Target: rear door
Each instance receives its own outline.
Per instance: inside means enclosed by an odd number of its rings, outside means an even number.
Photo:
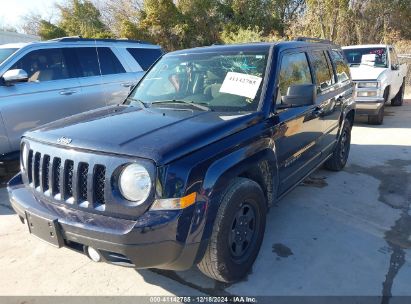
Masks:
[[[28,74],[29,78],[28,82],[18,83],[8,87],[4,86],[0,87],[0,109],[9,140],[12,151],[19,150],[20,137],[26,131],[51,121],[56,120],[77,113],[79,108],[79,98],[82,90],[78,80],[75,67],[70,59],[69,51],[64,48],[48,48],[42,49],[30,50],[19,58],[7,69],[24,69]]]
[[[274,134],[274,138],[279,166],[279,178],[280,182],[279,189],[280,194],[285,192],[307,174],[318,164],[320,157],[320,146],[319,142],[323,133],[323,126],[317,114],[318,109],[316,104],[280,109],[282,102],[282,98],[287,95],[288,89],[291,85],[306,84],[312,84],[314,80],[309,66],[306,51],[292,51],[284,54],[281,57],[280,69],[278,77],[279,81],[277,88],[276,108],[277,108],[275,116],[278,128]]]
[[[131,73],[127,73],[125,69],[110,47],[98,47],[97,50],[102,75],[101,80],[104,90],[106,103],[109,105],[119,104],[123,102],[128,95],[132,86],[137,82],[136,77]]]
[[[343,105],[353,98],[353,93],[354,87],[351,79],[349,67],[341,50],[339,49],[331,49],[328,53],[329,57],[331,60],[336,81],[332,102],[329,103],[329,107],[324,107],[324,114],[322,118],[325,126],[325,148],[329,150],[333,149],[337,139],[340,124],[339,123],[341,117]],[[330,151],[325,151],[325,157],[328,156]]]
[[[79,99],[79,112],[93,109],[107,105],[103,80],[101,75],[99,61],[96,47],[90,47],[81,47],[71,48],[73,56],[73,60],[75,60],[78,71],[80,84],[82,88],[82,95]]]
[[[329,57],[328,50],[315,49],[309,52],[310,61],[314,74],[317,91],[316,106],[318,110],[317,114],[322,130],[322,137],[319,143],[322,154],[322,157],[327,157],[328,153],[327,152],[333,149],[338,131],[338,122],[341,112],[341,104],[342,98],[339,94],[340,91],[338,87],[337,81],[332,64]]]

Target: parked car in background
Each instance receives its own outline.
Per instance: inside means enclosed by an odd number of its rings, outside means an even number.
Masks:
[[[382,124],[384,116],[384,107],[386,102],[390,102],[394,106],[401,106],[404,98],[405,84],[405,79],[407,72],[407,68],[406,64],[400,64],[394,47],[390,45],[361,45],[347,46],[342,48],[350,66],[351,75],[356,87],[355,99],[357,103],[357,114],[362,115],[367,115],[369,124]]]
[[[91,111],[51,123],[26,133],[22,139],[21,172],[9,182],[8,191],[12,207],[33,234],[58,247],[64,246],[87,254],[91,259],[129,267],[186,270],[196,263],[207,276],[220,281],[231,282],[239,280],[247,274],[258,254],[264,234],[267,208],[290,191],[320,165],[337,172],[345,167],[350,149],[350,135],[355,113],[352,83],[349,70],[340,47],[330,43],[305,38],[298,41],[217,46],[183,50],[166,54],[151,68],[131,93],[124,104]]]
[[[63,38],[49,41],[24,44],[6,44],[0,46],[0,163],[19,157],[20,136],[27,130],[58,119],[99,107],[122,103],[132,88],[145,72],[162,54],[162,50],[159,46],[137,41],[106,39],[85,39],[77,38]]]

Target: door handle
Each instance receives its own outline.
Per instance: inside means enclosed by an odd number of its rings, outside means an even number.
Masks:
[[[324,113],[324,109],[322,107],[318,106],[314,108],[312,112],[313,115],[318,116],[319,116]]]
[[[70,95],[77,93],[77,91],[73,90],[63,90],[58,93],[61,95],[67,95],[65,96]]]
[[[130,87],[134,84],[132,83],[123,83],[120,85],[126,88]]]

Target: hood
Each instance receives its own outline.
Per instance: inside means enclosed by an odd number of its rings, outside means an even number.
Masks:
[[[355,66],[350,67],[350,71],[352,79],[353,80],[377,80],[380,75],[385,71],[388,69],[386,68],[378,67],[374,67],[362,64],[361,65]]]
[[[86,112],[53,122],[28,132],[24,136],[35,140],[57,145],[57,140],[62,137],[70,138],[71,142],[66,146],[77,148],[151,159],[159,165],[168,163],[193,151],[205,146],[256,123],[262,119],[262,113],[253,113],[242,115],[208,111],[208,112],[185,110],[150,108],[143,109],[136,107],[121,105]]]

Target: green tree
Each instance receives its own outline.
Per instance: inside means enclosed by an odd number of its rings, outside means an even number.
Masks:
[[[221,33],[221,39],[224,43],[229,44],[237,43],[256,42],[261,42],[266,40],[266,39],[263,35],[263,34],[262,30],[261,32],[258,27],[253,28],[255,29],[250,28],[244,29],[240,29],[235,32],[229,31],[226,30]]]
[[[172,0],[144,0],[144,8],[140,14],[140,21],[139,28],[150,36],[152,40],[161,45],[167,50],[173,50],[187,47],[190,44],[188,40],[189,25],[183,14],[178,9]]]
[[[240,29],[256,28],[257,26],[262,31],[264,35],[267,35],[276,28],[276,22],[272,12],[272,4],[271,0],[226,0],[222,3],[226,6],[225,12],[226,22],[225,30],[234,32]]]
[[[39,23],[38,35],[40,36],[42,40],[48,40],[61,37],[67,36],[66,32],[61,28],[45,20],[40,20]]]
[[[69,36],[80,35],[89,38],[110,38],[112,35],[101,20],[101,15],[98,9],[94,6],[92,2],[87,0],[70,0],[66,5],[56,5],[60,11],[61,17],[59,24],[59,27],[63,29]]]
[[[218,0],[179,0],[177,7],[183,16],[183,22],[185,22],[189,25],[187,35],[189,40],[188,45],[192,47],[196,46],[209,45],[219,41],[219,34],[222,29],[223,12],[223,8],[221,4]]]

